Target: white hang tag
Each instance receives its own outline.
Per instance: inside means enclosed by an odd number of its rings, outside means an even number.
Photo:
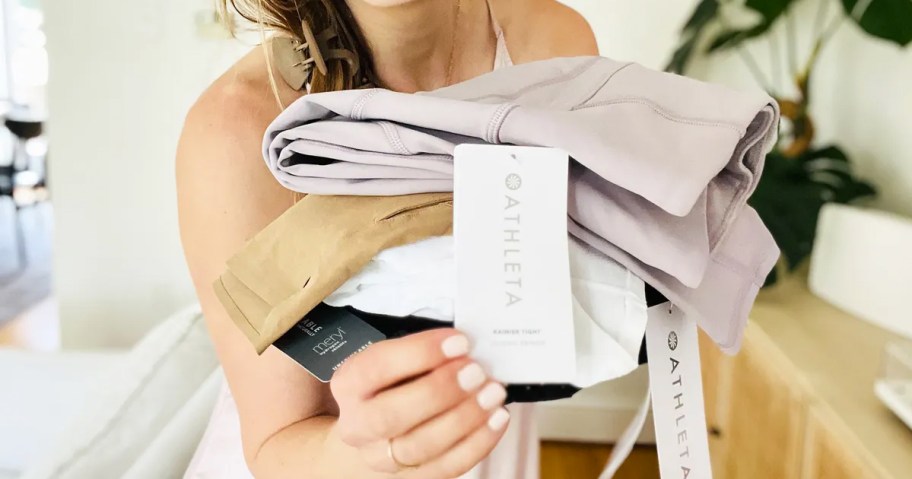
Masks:
[[[513,383],[569,383],[576,377],[575,338],[572,308],[567,228],[567,187],[569,155],[558,149],[496,145],[458,145],[454,154],[454,239],[456,264],[455,327],[468,335],[473,345],[473,356],[499,381]]]
[[[679,309],[666,304],[649,309],[646,334],[649,376],[656,441],[661,477],[665,479],[712,479],[706,424],[696,321],[682,313]]]

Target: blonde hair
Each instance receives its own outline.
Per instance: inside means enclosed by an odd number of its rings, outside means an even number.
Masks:
[[[234,11],[243,18],[258,25],[264,38],[263,44],[266,49],[265,32],[271,30],[300,40],[304,39],[303,23],[307,23],[312,31],[317,33],[334,28],[337,34],[333,41],[339,43],[331,47],[351,51],[359,60],[359,72],[352,71],[352,64],[342,59],[327,59],[325,74],[314,67],[309,82],[309,92],[335,91],[358,88],[374,81],[373,67],[369,49],[357,24],[345,0],[217,0],[223,20],[230,18],[229,9]],[[266,57],[273,89],[277,93],[271,62],[272,54],[267,48]],[[233,30],[234,26],[229,20],[228,24]]]

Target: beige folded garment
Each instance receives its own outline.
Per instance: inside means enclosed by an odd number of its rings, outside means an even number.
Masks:
[[[359,271],[380,251],[434,236],[452,234],[452,193],[430,193],[411,195],[378,197],[309,195],[290,208],[258,234],[227,262],[227,269],[214,284],[216,293],[232,319],[261,353],[299,321],[326,297]]]

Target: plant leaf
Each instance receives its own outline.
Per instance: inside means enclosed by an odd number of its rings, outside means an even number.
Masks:
[[[763,287],[765,288],[774,285],[778,280],[778,268],[774,267],[770,272],[765,281]]]
[[[732,29],[726,29],[719,33],[717,37],[710,42],[707,51],[712,52],[722,49],[728,48],[736,45],[740,42],[739,38],[744,34],[744,30]]]
[[[683,75],[693,55],[698,36],[693,35],[681,44],[675,51],[665,68],[665,71],[681,74]]]
[[[774,237],[782,252],[784,263],[788,270],[793,270],[801,265],[810,254],[813,246],[820,209],[827,202],[848,203],[877,193],[871,185],[853,176],[849,158],[843,150],[833,144],[807,151],[798,158],[788,158],[776,149],[767,156],[763,175],[750,201]]]
[[[696,45],[700,38],[706,26],[717,18],[719,11],[719,0],[701,0],[688,20],[682,29],[683,40],[673,54],[665,68],[666,71],[680,74],[684,74],[689,63],[695,53]]]
[[[912,40],[912,0],[871,0],[860,19],[855,19],[852,14],[860,0],[840,0],[847,15],[855,21],[864,31],[873,36],[896,43],[901,46],[908,45]]]
[[[702,0],[697,6],[693,13],[682,29],[682,33],[695,32],[699,33],[706,25],[717,17],[719,9],[719,0]]]
[[[855,181],[850,184],[846,185],[835,192],[833,200],[834,202],[843,203],[848,203],[856,201],[862,198],[871,197],[876,195],[876,190],[868,183],[859,181]]]
[[[711,42],[708,48],[707,52],[713,52],[730,48],[737,46],[746,40],[759,36],[767,32],[772,24],[765,21],[748,29],[729,29],[722,32]]]
[[[794,0],[747,0],[745,5],[761,14],[764,18],[765,22],[771,24],[788,9]]]
[[[797,159],[801,162],[805,163],[822,158],[841,161],[842,162],[848,163],[849,161],[848,155],[840,148],[834,145],[829,145],[827,146],[807,151]]]
[[[688,65],[696,52],[697,43],[702,35],[705,28],[719,16],[719,0],[702,0],[697,5],[681,32],[684,38],[672,55],[665,68],[666,71],[683,75]]]

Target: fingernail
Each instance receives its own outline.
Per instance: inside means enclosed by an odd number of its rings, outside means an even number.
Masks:
[[[489,428],[494,431],[498,431],[502,429],[507,423],[510,417],[509,413],[505,408],[500,408],[493,413],[489,418],[487,423]]]
[[[476,363],[471,363],[460,370],[457,374],[457,380],[460,387],[465,391],[471,391],[482,385],[486,381],[486,376],[481,366]]]
[[[453,358],[465,355],[469,352],[469,343],[467,338],[463,335],[460,334],[451,336],[442,342],[442,350],[445,357],[449,358]]]
[[[494,408],[502,404],[506,397],[506,390],[501,384],[492,382],[486,386],[478,393],[477,400],[482,409],[489,410]]]

